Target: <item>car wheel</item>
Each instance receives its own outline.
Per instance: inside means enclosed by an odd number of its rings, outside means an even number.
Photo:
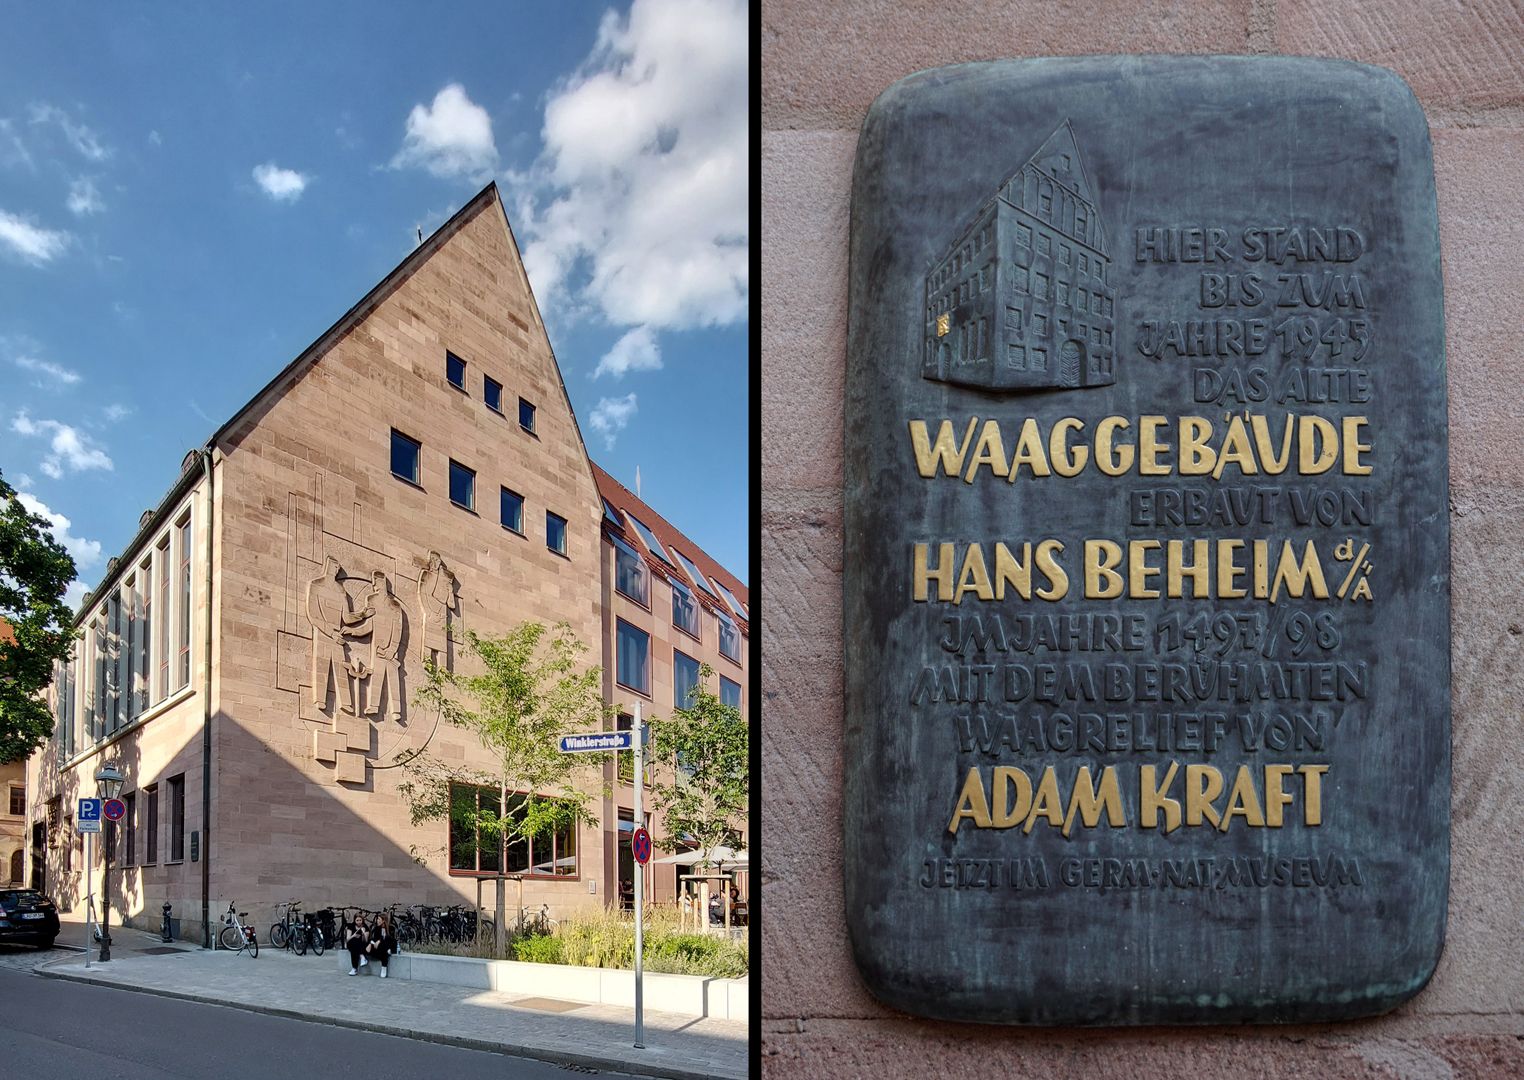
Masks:
[[[48,950],[53,948],[55,943],[55,939],[53,936],[49,936],[40,940],[37,947],[41,950]]]

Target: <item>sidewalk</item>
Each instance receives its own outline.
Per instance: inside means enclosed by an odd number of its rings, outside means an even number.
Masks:
[[[302,957],[263,946],[258,960],[181,941],[165,946],[155,934],[112,927],[112,960],[104,965],[95,960],[87,970],[82,954],[46,955],[36,972],[47,977],[92,983],[241,1008],[277,1015],[533,1058],[554,1063],[651,1076],[687,1078],[743,1077],[747,1074],[749,1030],[745,1023],[645,1011],[645,1050],[633,1048],[633,1009],[565,1002],[534,996],[532,986],[520,994],[344,974],[332,953]],[[58,941],[75,946],[86,936],[82,923],[65,922]]]

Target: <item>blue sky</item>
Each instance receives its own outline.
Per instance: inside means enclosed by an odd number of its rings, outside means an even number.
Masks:
[[[75,553],[84,587],[92,585],[174,480],[181,460],[404,257],[490,178],[498,181],[591,456],[632,489],[639,465],[643,497],[744,581],[749,540],[747,13],[737,0],[638,0],[630,4],[234,4],[140,10],[77,4],[9,5],[7,63],[0,67],[0,469]]]

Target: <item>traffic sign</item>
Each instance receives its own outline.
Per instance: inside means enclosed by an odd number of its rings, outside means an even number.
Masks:
[[[635,861],[643,866],[649,862],[652,852],[652,842],[649,832],[642,826],[636,829],[632,838],[632,849]]]
[[[119,799],[109,799],[104,802],[103,811],[103,815],[106,819],[114,822],[120,820],[124,817],[126,810],[125,803]]]
[[[634,734],[631,730],[562,736],[559,741],[559,748],[562,753],[582,753],[607,751],[630,750],[634,748]]]
[[[102,813],[102,800],[98,798],[79,798],[77,816],[80,821],[99,821]]]

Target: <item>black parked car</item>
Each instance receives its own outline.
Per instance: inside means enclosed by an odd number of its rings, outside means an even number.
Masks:
[[[30,889],[0,889],[0,942],[18,942],[37,945],[42,948],[50,948],[61,928],[55,904],[40,892]]]

